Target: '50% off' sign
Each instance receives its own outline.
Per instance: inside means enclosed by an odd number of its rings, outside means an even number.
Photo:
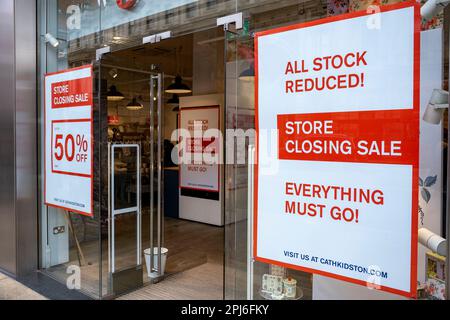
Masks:
[[[90,176],[91,172],[91,143],[89,138],[91,137],[91,127],[90,122],[80,120],[76,122],[53,122],[53,148],[52,167],[54,172],[56,173],[85,176],[83,175]]]

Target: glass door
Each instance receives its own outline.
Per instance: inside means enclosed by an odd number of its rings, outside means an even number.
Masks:
[[[234,132],[233,136],[227,133],[226,142],[226,160],[225,173],[226,189],[225,218],[226,222],[225,229],[225,237],[226,241],[225,254],[225,299],[238,300],[251,299],[251,289],[246,285],[252,273],[253,264],[249,264],[249,252],[251,252],[251,221],[248,217],[248,192],[252,185],[248,181],[249,156],[248,151],[249,146],[254,144],[255,134],[254,130],[255,126],[254,71],[253,38],[248,31],[247,23],[243,29],[235,31],[230,28],[225,32],[225,59],[226,81],[225,91],[226,105],[226,128],[228,132]]]
[[[100,161],[105,173],[101,178],[104,182],[100,192],[103,199],[101,232],[102,238],[102,284],[103,296],[117,296],[137,289],[148,283],[160,281],[163,275],[162,257],[164,253],[163,246],[163,184],[162,164],[163,156],[162,136],[163,118],[162,101],[163,75],[156,66],[148,65],[132,52],[128,50],[111,53],[103,56],[99,64],[100,74],[98,78],[99,96],[103,111],[101,125],[102,135]]]
[[[149,247],[145,252],[148,276],[152,282],[156,282],[160,281],[164,275],[163,256],[167,254],[166,249],[163,248],[164,232],[164,189],[163,162],[164,158],[163,139],[163,126],[164,112],[162,98],[163,100],[164,76],[162,73],[155,73],[150,76],[150,173],[150,217],[150,240]],[[156,67],[152,66],[153,70]]]

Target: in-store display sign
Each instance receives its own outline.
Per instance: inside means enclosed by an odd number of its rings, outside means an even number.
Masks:
[[[322,275],[409,297],[416,295],[417,277],[417,238],[420,81],[420,6],[407,2],[383,7],[377,16],[359,12],[257,33],[255,37],[256,63],[257,135],[257,159],[255,186],[255,226],[254,253],[256,260]],[[275,130],[277,139],[270,140],[270,132]]]
[[[220,156],[220,106],[208,106],[204,107],[183,108],[180,112],[180,128],[182,131],[182,135],[180,143],[183,147],[182,148],[180,171],[180,188],[183,189],[218,193],[220,190],[220,166],[218,160]]]
[[[45,175],[44,179],[45,189],[45,201],[46,205],[89,216],[93,216],[93,203],[92,199],[93,191],[93,118],[92,114],[93,110],[92,91],[93,86],[92,65],[72,69],[45,75]]]

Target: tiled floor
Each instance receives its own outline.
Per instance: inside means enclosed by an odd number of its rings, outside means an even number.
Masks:
[[[157,284],[150,285],[118,298],[118,300],[223,300],[223,266],[215,263],[206,263],[195,268],[168,277],[163,281]]]
[[[169,251],[165,274],[171,279],[158,285],[151,289],[146,287],[140,290],[139,294],[128,296],[139,299],[143,298],[144,293],[148,294],[148,299],[153,298],[165,299],[164,290],[175,291],[176,299],[209,299],[213,297],[221,299],[223,291],[223,242],[224,232],[223,228],[177,219],[165,218],[165,245]],[[94,295],[98,293],[99,286],[98,279],[99,271],[98,256],[98,241],[81,243],[86,260],[92,264],[81,267],[82,276],[81,285],[84,290]],[[123,263],[123,266],[128,266],[135,261],[135,233],[127,229],[129,225],[128,220],[124,219],[116,225],[116,230],[121,231],[115,241],[121,245],[116,245],[116,263]],[[54,267],[48,270],[56,278],[63,282],[67,279],[67,265],[77,265],[77,255],[75,249],[70,254],[72,259],[70,263]],[[199,286],[203,289],[196,293],[190,290],[178,291],[175,285],[176,280],[183,284],[193,280],[193,286]],[[107,275],[108,265],[107,255],[103,262],[105,293],[108,283]],[[148,241],[143,240],[150,239],[149,230],[144,228],[142,235],[144,246]],[[144,214],[142,226],[150,226],[149,217]],[[145,271],[143,275],[144,283],[149,281],[144,264]],[[212,271],[211,279],[203,273]],[[106,238],[102,247],[107,248],[108,243]]]
[[[0,273],[0,300],[46,300],[46,298],[16,281]]]

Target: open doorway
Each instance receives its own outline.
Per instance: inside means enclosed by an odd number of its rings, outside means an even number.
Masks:
[[[109,208],[102,208],[102,261],[104,289],[108,294],[126,299],[223,299],[224,238],[223,193],[220,181],[223,175],[221,166],[204,170],[216,170],[218,183],[204,188],[191,187],[184,182],[183,173],[188,169],[178,166],[174,157],[177,142],[174,133],[181,126],[188,113],[202,121],[205,116],[202,112],[216,112],[217,118],[215,125],[220,130],[224,90],[224,51],[223,30],[214,29],[126,49],[105,55],[100,63],[99,81],[100,105],[106,106],[100,113],[100,117],[107,118],[107,126],[101,130],[106,131],[100,163],[110,169],[100,192],[108,195]]]

